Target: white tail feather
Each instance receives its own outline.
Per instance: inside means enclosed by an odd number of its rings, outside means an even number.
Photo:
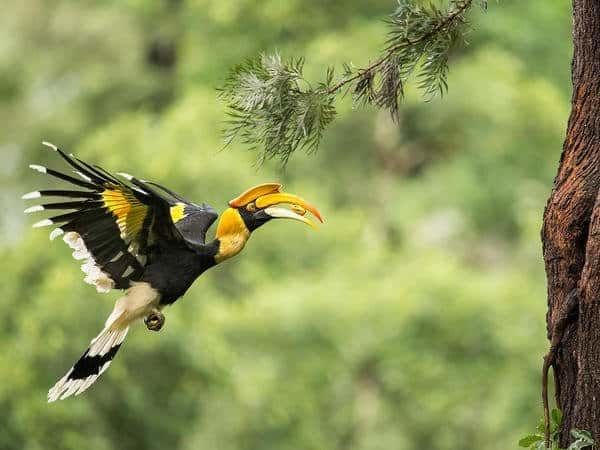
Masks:
[[[72,395],[78,395],[87,390],[109,366],[119,347],[124,340],[129,330],[129,325],[124,328],[117,330],[106,328],[95,338],[92,341],[89,348],[75,365],[48,392],[48,402],[64,399]]]
[[[109,366],[125,338],[132,323],[148,315],[158,304],[160,296],[148,283],[136,283],[128,290],[126,295],[118,300],[101,333],[92,340],[88,349],[72,368],[48,391],[48,402],[64,399],[72,395],[79,395],[90,387]]]

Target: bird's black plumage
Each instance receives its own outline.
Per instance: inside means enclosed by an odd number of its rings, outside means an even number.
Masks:
[[[82,179],[78,179],[58,171],[40,166],[32,166],[32,168],[87,190],[42,190],[31,193],[38,197],[63,197],[70,200],[42,204],[34,210],[59,210],[68,211],[43,220],[42,225],[59,225],[55,233],[69,233],[66,238],[79,256],[90,256],[86,260],[94,262],[88,268],[95,276],[85,278],[105,290],[109,288],[126,289],[135,281],[148,280],[150,276],[144,275],[149,259],[154,265],[150,272],[157,274],[156,264],[160,263],[157,252],[169,259],[169,264],[160,264],[163,269],[171,263],[180,262],[183,270],[188,271],[187,266],[199,263],[201,268],[210,264],[204,259],[198,260],[198,254],[207,253],[204,249],[206,233],[218,216],[215,210],[207,204],[197,205],[186,200],[180,195],[156,183],[146,181],[124,174],[126,181],[121,180],[99,166],[93,166],[52,146]],[[170,251],[175,252],[182,260],[169,256]],[[166,297],[172,298],[174,294],[165,292]],[[72,197],[84,199],[71,201]],[[182,287],[178,286],[177,292],[182,292]]]
[[[160,304],[165,305],[173,303],[185,293],[193,283],[202,273],[216,264],[214,256],[218,250],[218,240],[200,249],[191,249],[189,246],[165,241],[158,243],[150,249],[149,260],[140,281],[147,282],[160,293]]]

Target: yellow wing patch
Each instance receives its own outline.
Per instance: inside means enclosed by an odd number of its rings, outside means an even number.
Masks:
[[[131,192],[114,187],[114,188],[105,190],[102,194],[102,198],[106,208],[112,213],[115,218],[120,230],[122,238],[127,242],[134,240],[141,232],[146,215],[148,211],[148,207],[140,202]]]
[[[186,217],[185,210],[185,206],[187,206],[183,203],[176,203],[175,205],[170,207],[170,213],[173,223],[177,223],[180,220]]]

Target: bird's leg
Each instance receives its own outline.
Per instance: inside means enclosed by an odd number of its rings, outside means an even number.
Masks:
[[[159,310],[155,308],[144,320],[148,330],[153,331],[160,331],[163,326],[165,322],[165,316]]]

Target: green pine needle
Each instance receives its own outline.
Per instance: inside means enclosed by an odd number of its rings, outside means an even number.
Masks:
[[[335,99],[341,93],[351,91],[355,105],[369,105],[388,110],[394,120],[398,120],[399,104],[404,98],[404,85],[413,80],[427,101],[444,94],[448,88],[447,84],[449,53],[455,44],[463,42],[468,29],[467,16],[473,5],[473,0],[450,0],[446,9],[431,4],[426,6],[412,0],[398,0],[398,6],[386,21],[389,29],[387,43],[381,57],[366,68],[356,68],[344,63],[342,79],[334,81],[334,70],[328,69],[325,79],[314,89],[303,75],[304,60],[300,58],[283,61],[279,54],[261,55],[233,68],[220,90],[220,96],[227,104],[229,118],[224,129],[225,146],[237,139],[259,153],[258,163],[276,157],[285,165],[295,150],[302,149],[309,153],[317,151],[327,126],[336,118]],[[487,6],[487,2],[479,0],[477,4],[484,10]]]

